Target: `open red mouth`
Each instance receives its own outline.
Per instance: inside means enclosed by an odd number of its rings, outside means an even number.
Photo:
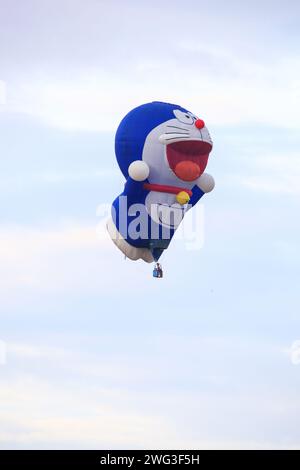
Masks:
[[[172,170],[179,179],[186,181],[192,181],[198,178],[204,171],[207,165],[208,158],[209,154],[212,149],[212,145],[210,143],[202,141],[182,141],[174,143],[168,144],[166,148],[167,157],[169,165]]]

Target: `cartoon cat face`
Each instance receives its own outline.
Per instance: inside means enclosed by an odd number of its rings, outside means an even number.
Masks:
[[[205,161],[205,156],[212,150],[212,141],[203,121],[195,115],[178,105],[160,102],[153,102],[136,107],[128,113],[121,122],[116,133],[115,144],[116,157],[120,168],[125,177],[128,178],[128,168],[132,161],[146,159],[144,152],[146,146],[149,159],[149,146],[153,145],[152,154],[166,155],[170,167],[180,179],[192,180],[197,171],[196,165],[199,166],[198,173],[202,171]],[[181,162],[189,160],[189,165]]]

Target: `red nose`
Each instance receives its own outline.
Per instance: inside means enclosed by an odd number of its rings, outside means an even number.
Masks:
[[[205,124],[203,120],[201,119],[197,119],[195,122],[195,126],[199,129],[200,129],[204,128]]]

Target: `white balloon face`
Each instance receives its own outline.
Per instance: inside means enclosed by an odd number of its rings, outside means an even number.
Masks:
[[[195,183],[186,182],[177,177],[170,167],[166,154],[167,145],[179,142],[205,142],[212,146],[212,141],[206,126],[200,132],[194,124],[196,117],[190,113],[185,113],[178,110],[174,110],[174,118],[167,121],[154,128],[148,135],[145,141],[142,158],[148,165],[150,169],[150,173],[148,179],[150,183],[180,186],[184,188],[191,189]],[[185,119],[191,121],[192,125],[180,121],[175,115],[175,112],[181,120]],[[188,119],[186,115],[190,117]]]
[[[148,213],[152,220],[158,224],[170,229],[176,229],[179,225],[183,219],[186,212],[191,207],[187,204],[183,206],[176,202],[175,195],[171,194],[151,191],[147,196],[145,202],[146,209]]]
[[[170,186],[175,186],[184,190],[191,190],[196,182],[183,180],[178,177],[170,166],[167,155],[167,148],[169,144],[181,142],[185,143],[190,141],[190,145],[203,145],[207,144],[210,150],[213,144],[206,126],[200,130],[195,125],[195,121],[199,118],[190,112],[184,112],[178,109],[173,109],[174,118],[162,123],[153,129],[146,138],[143,150],[142,158],[148,165],[150,170],[148,180],[150,184],[154,184]],[[176,202],[176,198],[174,194],[166,193],[155,191],[148,192],[145,202],[146,208],[149,215],[154,222],[168,228],[175,229],[178,227],[190,205],[182,206]],[[182,154],[185,160],[189,160],[189,155]]]

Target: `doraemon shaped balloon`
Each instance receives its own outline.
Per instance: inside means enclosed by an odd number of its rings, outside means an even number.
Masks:
[[[205,123],[194,114],[178,105],[161,102],[152,102],[138,107],[130,111],[121,122],[117,130],[115,140],[115,150],[118,164],[126,180],[124,190],[114,201],[112,207],[112,216],[107,225],[108,232],[116,245],[127,257],[133,260],[141,259],[147,262],[157,262],[164,250],[168,248],[170,242],[186,211],[196,204],[204,194],[214,189],[214,178],[208,174],[204,173],[213,144]]]

